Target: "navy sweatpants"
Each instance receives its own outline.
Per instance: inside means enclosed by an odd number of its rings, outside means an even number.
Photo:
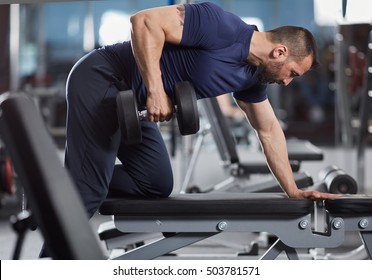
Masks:
[[[173,176],[170,161],[166,147],[156,123],[141,121],[143,137],[142,143],[134,145],[124,145],[121,141],[120,131],[118,125],[116,110],[116,96],[119,90],[126,89],[120,81],[119,76],[105,58],[98,53],[94,51],[84,57],[73,67],[67,81],[67,131],[65,157],[65,163],[78,189],[90,217],[95,213],[109,192],[126,196],[165,197],[171,193],[173,186]],[[122,164],[115,164],[117,157]]]

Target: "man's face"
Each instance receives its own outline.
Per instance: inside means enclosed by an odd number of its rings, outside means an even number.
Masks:
[[[275,83],[283,85],[287,85],[292,81],[294,77],[300,76],[309,70],[312,64],[312,58],[310,55],[301,60],[302,61],[297,61],[287,58],[285,60],[279,59],[272,59],[268,60],[266,64],[261,67],[261,71],[258,76],[259,81],[263,84],[270,84]]]

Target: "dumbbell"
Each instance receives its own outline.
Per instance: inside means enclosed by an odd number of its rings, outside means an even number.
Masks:
[[[147,110],[139,111],[137,105],[136,97],[132,90],[127,90],[125,91],[120,91],[117,96],[116,100],[118,121],[120,130],[121,130],[122,140],[125,144],[139,144],[142,140],[142,134],[140,122],[147,119]],[[199,116],[196,101],[197,100],[194,88],[190,82],[186,81],[175,84],[174,93],[175,98],[174,111],[176,115],[179,129],[181,135],[186,135],[195,134],[199,129]]]
[[[354,178],[353,178],[344,171],[335,165],[332,165],[327,167],[320,171],[318,175],[320,180],[324,183],[329,193],[344,194],[357,194],[357,183]]]

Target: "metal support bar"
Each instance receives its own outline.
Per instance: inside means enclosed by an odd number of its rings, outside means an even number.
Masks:
[[[334,224],[338,222],[336,227],[329,225],[329,229],[327,233],[318,233],[312,231],[311,220],[312,222],[311,214],[297,218],[276,216],[268,217],[257,217],[231,218],[227,217],[215,218],[207,217],[191,218],[179,217],[175,218],[163,217],[149,217],[145,218],[141,217],[133,217],[115,216],[115,224],[118,230],[125,232],[176,232],[193,233],[208,232],[212,233],[227,232],[268,232],[275,235],[287,245],[296,248],[330,248],[339,246],[344,240],[345,225],[342,219],[338,218],[333,219],[330,223]],[[221,230],[220,224],[224,225]]]
[[[298,260],[299,258],[297,253],[295,249],[290,247],[286,245],[280,240],[278,239],[262,256],[260,259],[261,260],[273,260],[277,258],[280,254],[280,253],[284,251],[286,254],[289,260]]]
[[[163,238],[153,242],[130,251],[120,256],[116,259],[138,260],[145,259],[153,259],[171,252],[202,240],[212,236],[217,233],[208,233],[177,233],[168,237]]]
[[[364,244],[365,249],[370,260],[371,258],[372,260],[372,232],[370,231],[368,232],[360,232],[360,235],[362,240]]]
[[[195,145],[193,149],[191,158],[188,164],[184,178],[183,183],[181,187],[180,193],[186,193],[187,187],[189,187],[189,184],[200,153],[204,139],[205,135],[209,133],[210,127],[209,123],[199,134],[196,141]]]

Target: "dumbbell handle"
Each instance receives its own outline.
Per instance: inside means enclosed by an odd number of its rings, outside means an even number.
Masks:
[[[138,111],[138,116],[140,120],[144,120],[147,119],[147,110],[141,110],[143,111]],[[178,112],[177,111],[177,106],[174,106],[174,113]]]
[[[143,120],[147,118],[147,110],[141,110],[143,111],[138,111],[138,115],[140,120]]]

